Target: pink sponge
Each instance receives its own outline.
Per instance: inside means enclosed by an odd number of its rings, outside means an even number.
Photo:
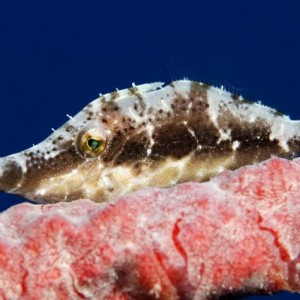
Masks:
[[[148,188],[106,204],[97,204],[87,200],[49,205],[34,205],[25,203],[11,208],[0,215],[0,299],[190,299],[211,299],[225,294],[267,292],[283,290],[300,291],[300,160],[291,161],[275,158],[254,166],[247,166],[233,172],[225,171],[209,182],[181,184],[168,189]]]

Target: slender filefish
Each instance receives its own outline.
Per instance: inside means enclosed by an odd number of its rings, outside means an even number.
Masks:
[[[237,96],[222,89],[195,81],[181,80],[165,85],[160,82],[132,86],[127,89],[115,91],[101,96],[89,104],[81,111],[40,143],[24,151],[0,158],[0,190],[16,194],[38,202],[50,202],[69,201],[82,198],[88,198],[97,202],[107,201],[144,187],[165,187],[188,181],[205,181],[220,172],[227,169],[234,170],[244,165],[259,162],[274,156],[289,158],[295,157],[300,149],[300,121],[295,121],[273,109]]]

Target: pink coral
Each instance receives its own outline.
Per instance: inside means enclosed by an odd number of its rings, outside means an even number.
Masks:
[[[106,204],[97,204],[87,200],[79,200],[74,202],[45,205],[21,204],[9,209],[0,215],[0,298],[5,299],[175,299],[206,299],[226,293],[289,290],[300,291],[300,196],[300,160],[291,161],[275,158],[254,166],[247,166],[233,172],[225,171],[211,181],[204,183],[185,183],[168,189],[148,188]]]

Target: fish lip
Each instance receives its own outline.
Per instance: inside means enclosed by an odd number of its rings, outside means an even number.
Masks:
[[[23,174],[22,167],[16,162],[14,158],[10,157],[3,157],[1,158],[0,159],[0,191],[7,191],[12,192],[20,187],[20,183],[23,176]]]

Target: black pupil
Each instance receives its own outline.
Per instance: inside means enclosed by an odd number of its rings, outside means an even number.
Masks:
[[[89,139],[88,142],[88,146],[93,150],[97,150],[95,149],[99,148],[100,144],[100,141],[98,140],[93,139]]]

